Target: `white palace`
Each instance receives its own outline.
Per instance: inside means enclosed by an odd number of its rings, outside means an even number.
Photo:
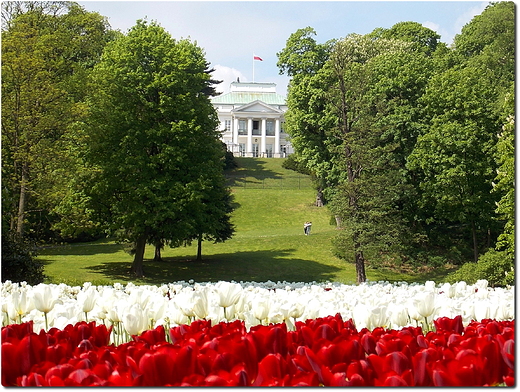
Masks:
[[[287,134],[283,131],[284,115],[287,109],[285,97],[276,93],[276,83],[241,83],[237,81],[230,84],[230,92],[213,98],[212,102],[218,114],[223,141],[235,156],[250,157],[286,157],[293,152]]]

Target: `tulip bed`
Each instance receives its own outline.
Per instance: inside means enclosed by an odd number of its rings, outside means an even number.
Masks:
[[[32,323],[16,324],[2,328],[2,385],[7,386],[303,386],[475,386],[514,385],[514,321],[483,320],[464,327],[461,317],[435,319],[436,331],[423,334],[420,327],[406,327],[400,330],[390,330],[379,327],[371,331],[365,328],[358,332],[351,320],[345,321],[339,315],[296,323],[296,331],[288,331],[285,323],[266,326],[258,325],[247,331],[243,321],[222,322],[213,326],[207,320],[197,320],[190,324],[174,327],[169,330],[170,343],[166,341],[164,327],[160,326],[133,337],[132,341],[117,346],[109,345],[110,327],[83,322],[67,326],[63,331],[53,328],[46,332],[34,333]]]
[[[0,284],[2,312],[2,385],[7,386],[132,386],[385,386],[457,386],[514,385],[514,287],[490,288],[484,280],[472,285],[462,282],[438,285],[433,282],[418,284],[375,282],[359,285],[345,285],[337,283],[235,282],[204,283],[180,282],[159,286],[114,285],[106,286],[31,285],[7,282]]]

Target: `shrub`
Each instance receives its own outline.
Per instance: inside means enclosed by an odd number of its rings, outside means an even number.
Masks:
[[[296,156],[295,154],[291,154],[286,158],[282,164],[282,167],[289,170],[292,170],[305,175],[311,175],[310,171],[306,168],[304,164],[298,161],[297,162]]]
[[[225,143],[222,143],[222,147],[224,152],[224,170],[232,170],[239,166],[238,165],[235,159],[234,155],[231,151],[227,150],[227,147]]]
[[[491,249],[484,254],[480,256],[477,263],[466,263],[456,271],[448,275],[444,280],[450,284],[459,281],[465,281],[469,284],[474,284],[477,280],[486,279],[491,287],[500,286],[514,285],[515,281],[514,276],[514,260],[504,251],[498,251]]]
[[[25,281],[32,285],[42,283],[45,277],[43,263],[35,258],[36,254],[35,247],[15,233],[2,232],[2,264],[1,268],[2,274],[1,281],[9,280],[15,282]]]

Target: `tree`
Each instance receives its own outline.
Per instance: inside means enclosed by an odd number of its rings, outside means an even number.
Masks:
[[[13,282],[20,282],[24,281],[31,285],[35,285],[43,282],[45,277],[44,273],[44,263],[40,260],[36,259],[36,255],[35,246],[26,239],[22,238],[18,234],[2,228],[1,246],[2,254],[1,277],[2,281],[9,280]]]
[[[380,39],[388,39],[399,40],[412,43],[413,49],[424,53],[430,55],[435,52],[439,43],[440,36],[432,30],[416,22],[409,21],[407,22],[400,22],[394,25],[389,29],[376,29],[368,35]]]
[[[396,177],[378,174],[378,169],[388,166],[388,153],[382,158],[377,154],[389,149],[390,144],[380,144],[380,139],[383,128],[375,129],[378,118],[378,110],[382,109],[383,100],[372,90],[374,71],[370,65],[372,61],[385,53],[397,53],[409,47],[407,43],[353,34],[335,42],[322,66],[311,73],[306,65],[308,56],[303,58],[304,65],[291,64],[288,71],[300,70],[301,74],[294,75],[291,80],[288,101],[289,109],[286,115],[286,126],[298,155],[322,182],[326,198],[331,200],[330,207],[343,231],[337,242],[343,257],[348,258],[352,255],[356,267],[358,283],[366,280],[364,252],[370,247],[378,247],[372,240],[378,237],[375,233],[383,227],[388,231],[388,223],[393,210],[390,204],[385,205],[382,199],[374,206],[374,195],[390,195],[387,179]],[[381,246],[386,240],[377,242]]]
[[[446,231],[446,227],[450,225],[450,234],[441,239],[443,246],[450,246],[463,228],[469,233],[475,262],[480,252],[491,247],[502,229],[496,218],[495,204],[510,185],[492,192],[492,183],[497,166],[502,164],[494,159],[494,152],[498,145],[509,145],[508,136],[501,140],[495,136],[503,134],[500,129],[506,118],[501,111],[506,96],[511,96],[508,90],[514,81],[515,47],[515,6],[510,1],[491,4],[462,29],[461,33],[455,37],[453,52],[437,59],[439,75],[433,78],[421,103],[424,107],[425,131],[416,146],[416,150],[410,157],[409,168],[422,166],[419,171],[413,170],[420,184],[421,216],[418,220],[428,222],[430,241],[435,241],[433,237]]]
[[[368,248],[377,248],[381,250],[393,246],[391,236],[385,238],[384,233],[400,232],[402,227],[401,220],[396,213],[396,201],[400,199],[399,184],[395,175],[399,168],[391,158],[391,153],[395,148],[392,142],[383,142],[382,135],[384,128],[377,125],[384,110],[385,98],[373,87],[377,81],[374,62],[382,56],[406,51],[410,45],[401,41],[381,39],[374,40],[369,36],[351,35],[337,42],[327,64],[323,70],[328,72],[331,79],[326,93],[330,117],[337,119],[335,125],[328,131],[328,145],[331,152],[333,167],[329,175],[329,183],[336,183],[331,210],[341,217],[343,232],[340,236],[347,236],[356,267],[358,284],[366,280],[365,267],[365,253]]]
[[[215,92],[203,51],[188,40],[175,41],[161,26],[140,20],[127,34],[107,46],[101,61],[94,69],[91,89],[87,160],[96,171],[88,189],[95,210],[103,217],[108,229],[121,240],[135,243],[135,254],[132,269],[137,276],[143,276],[143,257],[146,244],[156,245],[160,240],[175,247],[197,235],[217,236],[216,224],[206,213],[212,209],[213,205],[204,206],[205,202],[213,203],[212,194],[227,195],[226,190],[219,187],[224,183],[222,170],[223,154],[217,129],[218,119],[208,97]]]
[[[74,2],[22,2],[13,7],[10,1],[2,4],[4,30],[2,36],[2,170],[4,182],[2,193],[4,212],[4,223],[20,235],[24,234],[28,219],[35,221],[35,212],[47,215],[55,205],[56,195],[60,192],[61,179],[67,158],[71,139],[68,133],[72,124],[84,115],[84,91],[85,77],[99,57],[106,42],[112,38],[105,19],[98,14],[87,12]],[[29,227],[30,232],[35,230],[34,224]]]
[[[478,243],[481,236],[489,237],[493,221],[495,198],[491,193],[491,183],[495,170],[495,163],[493,157],[493,149],[496,142],[496,137],[498,120],[492,108],[494,96],[492,87],[489,83],[489,76],[477,69],[468,67],[460,70],[452,69],[432,78],[427,91],[421,101],[431,117],[428,131],[419,137],[415,147],[408,159],[408,168],[417,172],[420,182],[421,197],[420,207],[425,211],[429,211],[428,223],[462,225],[470,234],[474,260],[478,260],[479,250],[484,247]],[[489,244],[488,238],[485,245]]]
[[[516,6],[514,2],[508,1],[489,3],[481,14],[476,16],[467,24],[462,29],[460,34],[456,35],[454,41],[455,52],[461,57],[463,62],[468,62],[470,66],[477,66],[482,67],[492,72],[495,85],[499,86],[504,89],[508,89],[510,84],[514,80],[516,69]]]
[[[280,74],[286,74],[291,77],[287,102],[288,109],[285,115],[285,131],[291,135],[291,142],[295,150],[296,159],[299,164],[307,168],[315,179],[315,183],[317,190],[317,204],[324,204],[323,190],[327,187],[324,177],[321,173],[328,170],[329,155],[324,142],[325,138],[321,118],[325,104],[321,93],[322,87],[314,77],[323,66],[329,57],[333,41],[329,41],[323,44],[318,44],[314,38],[316,31],[310,27],[298,30],[289,37],[283,50],[278,53],[278,65]],[[323,168],[317,167],[324,164]]]
[[[505,97],[503,108],[503,113],[504,123],[502,127],[502,131],[498,135],[495,158],[498,166],[493,192],[502,196],[497,203],[496,213],[505,221],[504,231],[498,236],[497,249],[502,250],[513,260],[515,255],[515,153],[515,101],[514,84],[512,84],[509,94]]]

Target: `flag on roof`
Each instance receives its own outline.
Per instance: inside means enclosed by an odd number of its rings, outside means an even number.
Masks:
[[[263,59],[258,56],[254,55],[254,60],[264,61],[263,60]]]

